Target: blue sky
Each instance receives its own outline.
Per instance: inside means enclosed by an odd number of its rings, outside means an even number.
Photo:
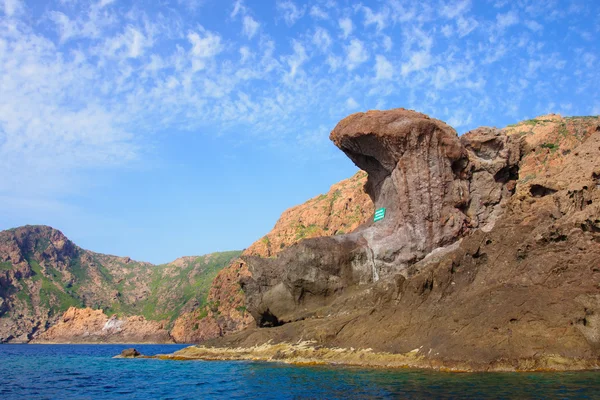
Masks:
[[[27,224],[47,224],[59,229],[84,248],[160,263],[182,256],[246,247],[269,231],[282,211],[328,190],[330,185],[353,174],[357,168],[327,140],[330,131],[340,119],[358,110],[409,107],[450,123],[460,134],[481,125],[500,127],[542,114],[585,115],[600,114],[600,4],[596,1],[412,1],[390,0],[354,2],[339,0],[290,1],[164,0],[151,1],[101,0],[68,0],[46,1],[0,0],[0,229]]]

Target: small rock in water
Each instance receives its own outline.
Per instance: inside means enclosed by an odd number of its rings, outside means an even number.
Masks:
[[[128,348],[130,349],[126,349],[121,352],[121,357],[128,358],[132,358],[137,357],[141,355],[137,350],[133,348]]]

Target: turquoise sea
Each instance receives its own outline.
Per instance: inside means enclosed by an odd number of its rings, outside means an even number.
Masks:
[[[412,370],[391,370],[317,366],[303,367],[274,363],[186,361],[165,361],[150,359],[112,359],[124,349],[133,346],[144,354],[169,353],[186,346],[180,345],[0,345],[0,399],[244,399],[248,398],[271,399],[313,398],[318,399],[365,399],[369,398],[434,399],[476,398],[525,399],[600,398],[600,372],[556,373],[488,373],[462,374]]]

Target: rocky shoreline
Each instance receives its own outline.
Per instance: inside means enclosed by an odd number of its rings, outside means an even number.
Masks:
[[[147,358],[164,360],[183,361],[201,360],[210,361],[246,361],[279,362],[298,365],[333,365],[372,368],[401,368],[426,369],[447,372],[530,372],[553,371],[600,370],[600,360],[592,360],[572,359],[558,355],[544,355],[539,357],[508,360],[500,359],[488,364],[480,364],[448,360],[444,361],[428,359],[423,354],[423,349],[415,349],[409,352],[401,354],[374,351],[370,349],[334,348],[319,346],[313,341],[303,341],[296,343],[283,343],[273,344],[269,343],[245,348],[224,348],[201,346],[191,346],[170,354],[161,354],[153,356],[143,356],[133,349],[128,349],[128,355],[119,355],[114,358]]]

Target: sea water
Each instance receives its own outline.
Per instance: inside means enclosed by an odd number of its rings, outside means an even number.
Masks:
[[[536,373],[449,373],[403,369],[372,369],[335,366],[295,366],[278,363],[207,361],[173,361],[150,359],[112,359],[125,348],[134,347],[146,355],[173,352],[185,346],[181,345],[0,345],[0,399],[211,399],[259,398],[264,399],[291,399],[300,398],[333,399],[400,398],[415,399],[490,398],[541,399],[564,398],[600,398],[600,372]]]

